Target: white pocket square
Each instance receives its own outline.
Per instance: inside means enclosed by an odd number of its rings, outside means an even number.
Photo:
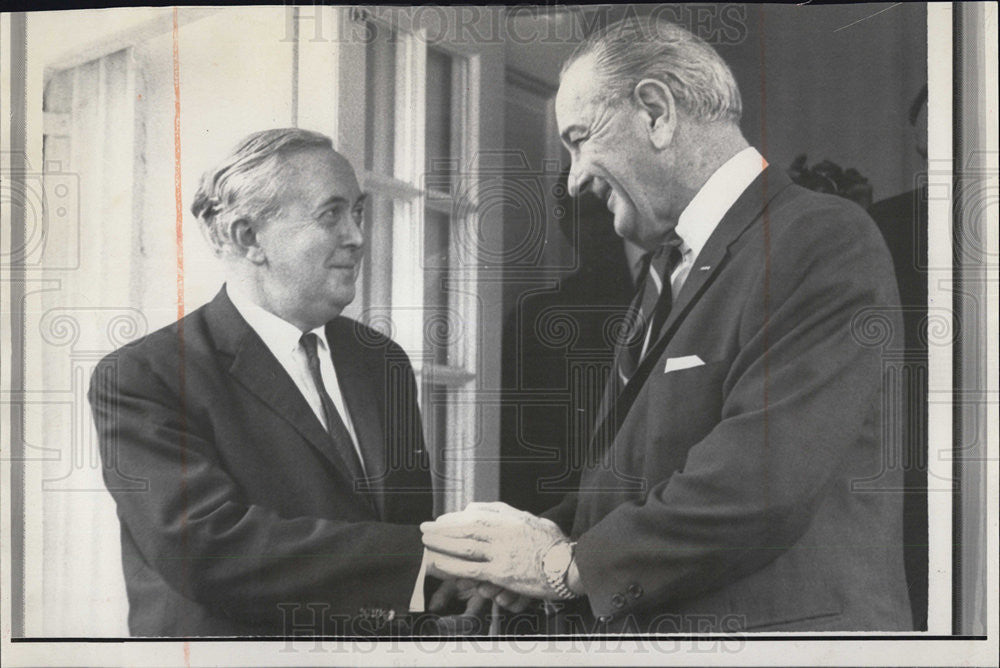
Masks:
[[[667,359],[664,369],[664,373],[701,366],[706,363],[697,355],[686,356]]]

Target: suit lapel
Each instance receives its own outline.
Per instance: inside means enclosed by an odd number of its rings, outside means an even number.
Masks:
[[[619,380],[616,376],[616,367],[613,365],[604,390],[595,421],[595,427],[591,434],[590,453],[596,463],[598,457],[611,443],[615,434],[614,430],[608,431],[616,421],[609,419],[609,412],[616,408],[617,404]]]
[[[777,193],[792,182],[781,169],[768,166],[741,195],[719,223],[696,258],[670,313],[648,349],[650,353],[664,337],[669,337],[701,296],[706,288],[724,267],[729,248],[760,215],[766,205]]]
[[[326,332],[339,385],[346,404],[364,461],[367,477],[365,483],[374,498],[380,516],[384,517],[385,510],[382,490],[386,473],[385,445],[380,398],[384,395],[376,384],[385,382],[365,366],[355,338],[338,331],[332,324],[327,324]]]
[[[285,370],[259,337],[240,315],[223,288],[210,305],[208,317],[217,346],[220,350],[233,356],[229,372],[236,380],[291,426],[315,449],[349,480],[354,479],[345,462],[335,452],[329,435]]]
[[[730,247],[761,214],[768,202],[779,192],[792,182],[781,169],[769,165],[747,188],[723,217],[696,258],[685,282],[670,312],[627,385],[615,396],[606,392],[605,398],[612,397],[606,404],[606,410],[602,410],[594,434],[606,433],[606,443],[610,444],[628,412],[635,397],[675,332],[690,310],[726,265]]]

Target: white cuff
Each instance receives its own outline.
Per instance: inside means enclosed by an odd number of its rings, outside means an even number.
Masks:
[[[415,586],[411,598],[409,608],[409,612],[424,612],[426,606],[424,592],[424,587],[428,557],[426,547],[423,554],[421,565],[417,575]]]

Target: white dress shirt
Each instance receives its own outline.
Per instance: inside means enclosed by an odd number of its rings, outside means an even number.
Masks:
[[[768,163],[754,147],[747,147],[728,160],[713,173],[692,199],[679,217],[675,231],[680,240],[681,259],[670,274],[672,298],[676,300],[698,256],[719,223],[736,201],[766,167]],[[641,266],[641,248],[631,253],[626,249],[634,280]],[[643,356],[650,342],[650,333],[648,330],[642,352]]]
[[[310,372],[305,351],[301,345],[300,340],[304,333],[295,326],[251,301],[236,284],[227,284],[227,292],[236,309],[258,335],[291,378],[322,425],[328,429],[321,399]],[[319,359],[321,376],[327,392],[340,415],[351,438],[352,444],[364,469],[364,461],[350,415],[348,411],[340,388],[325,332],[325,326],[320,326],[311,331],[318,337],[317,354]]]
[[[698,256],[709,238],[728,211],[768,164],[761,154],[753,147],[747,147],[728,160],[712,174],[681,214],[675,230],[681,241],[682,259],[671,274],[672,297],[677,297]]]

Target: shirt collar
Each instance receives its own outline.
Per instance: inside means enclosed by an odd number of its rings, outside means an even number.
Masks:
[[[682,241],[681,250],[686,256],[689,250],[697,257],[714,230],[728,211],[740,196],[766,167],[768,163],[754,147],[747,147],[729,159],[712,174],[681,214],[675,231]]]
[[[276,357],[284,358],[298,350],[303,332],[297,327],[255,303],[236,283],[227,285],[227,292],[236,309]],[[329,350],[325,332],[325,326],[320,326],[310,331],[318,336],[320,349]]]

